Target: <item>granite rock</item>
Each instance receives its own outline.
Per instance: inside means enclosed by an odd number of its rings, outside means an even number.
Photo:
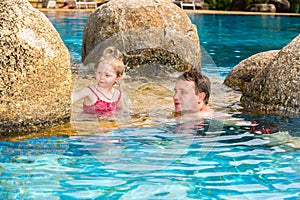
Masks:
[[[124,53],[124,60],[129,69],[136,68],[142,65],[158,65],[170,66],[178,71],[182,71],[192,67],[201,70],[201,53],[196,26],[192,24],[185,12],[176,5],[168,0],[111,0],[98,8],[91,14],[84,30],[82,50],[82,58],[84,65],[92,64],[96,62],[102,54],[103,50],[108,46],[115,46]]]
[[[276,12],[276,8],[274,4],[258,3],[254,3],[256,4],[251,4],[246,7],[246,11],[255,12],[269,12],[274,13]]]
[[[262,52],[254,55],[250,57],[245,59],[235,66],[226,77],[224,81],[224,84],[229,87],[235,90],[240,91],[243,93],[247,84],[251,82],[251,81],[256,75],[260,75],[262,70],[264,70],[266,67],[271,61],[279,51],[280,50],[270,50],[272,51]]]
[[[70,94],[72,86],[71,80],[70,55],[68,50],[65,46],[58,33],[45,15],[36,9],[26,0],[1,0],[0,5],[0,63],[0,77],[1,81],[0,90],[0,134],[8,134],[14,132],[29,132],[52,126],[70,119]]]
[[[262,70],[260,74],[254,77],[246,87],[241,99],[242,103],[247,110],[253,112],[254,110],[269,114],[274,114],[289,117],[300,117],[300,44],[300,35],[296,36],[290,43],[283,48],[275,55],[273,60]]]
[[[280,13],[284,12],[288,12],[290,7],[290,2],[287,0],[271,0],[267,2],[270,4],[276,5],[275,6],[276,8],[276,12]]]

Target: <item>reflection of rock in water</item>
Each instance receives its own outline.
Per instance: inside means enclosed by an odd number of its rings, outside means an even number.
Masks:
[[[130,98],[132,103],[131,105],[133,110],[135,114],[141,115],[158,116],[160,117],[169,115],[172,113],[173,107],[172,97],[173,93],[165,86],[161,84],[154,82],[146,83],[134,82],[133,85],[136,85],[136,89],[128,93],[129,99]]]
[[[48,138],[50,141],[49,137],[50,138],[53,136],[65,136],[76,135],[76,128],[70,123],[66,123],[64,124],[63,124],[46,129],[42,129],[42,130],[35,132],[30,132],[30,134],[29,134],[26,132],[20,133],[16,135],[17,134],[4,135],[0,135],[0,141],[12,141],[14,142],[27,140],[31,138]],[[61,144],[57,144],[58,146]]]
[[[173,115],[174,107],[173,102],[174,88],[176,79],[181,73],[174,70],[166,68],[160,65],[145,65],[138,68],[129,70],[124,76],[120,86],[123,92],[127,97],[126,99],[129,103],[130,115],[130,119],[127,118],[123,121],[118,119],[119,127],[138,126],[150,126],[168,120],[173,119]],[[239,104],[240,93],[231,90],[223,85],[222,84],[222,79],[210,77],[212,84],[211,98],[209,104],[216,112],[224,113],[228,111],[235,112],[241,108]],[[78,89],[86,86],[96,84],[94,74],[90,71],[83,67],[79,72],[76,81],[75,88]],[[78,114],[82,111],[82,104],[79,103],[73,106]]]
[[[142,94],[147,95],[160,96],[162,98],[169,95],[170,91],[162,85],[158,83],[150,82],[152,83],[147,83],[137,88],[137,92],[138,91]]]
[[[176,77],[178,73],[176,73],[177,71],[173,68],[172,67],[158,64],[144,64],[146,65],[137,66],[134,68],[129,70],[126,74],[135,80],[143,78],[155,80],[153,81],[159,81]]]
[[[120,87],[125,97],[125,100],[128,104],[130,112],[130,117],[123,117],[127,119],[120,118],[116,119],[118,125],[110,128],[114,128],[118,126],[124,127],[133,126],[150,126],[158,123],[160,119],[164,118],[165,119],[172,116],[173,108],[173,102],[172,98],[175,79],[178,75],[171,70],[162,72],[164,68],[157,65],[156,66],[155,72],[149,72],[154,69],[153,66],[147,66],[143,67],[138,70],[130,70],[123,78],[121,82]],[[96,83],[95,77],[93,71],[81,66],[74,72],[75,83],[74,88],[76,90],[89,85],[95,85]],[[103,126],[96,118],[89,118],[82,114],[82,102],[79,102],[73,105],[72,118],[82,131],[84,131],[85,123],[95,124],[96,123],[98,127]]]

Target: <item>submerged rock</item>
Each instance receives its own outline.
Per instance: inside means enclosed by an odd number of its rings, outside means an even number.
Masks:
[[[27,0],[1,0],[0,5],[0,54],[1,70],[0,77],[1,81],[0,90],[0,133],[5,134],[13,132],[22,132],[35,131],[69,119],[70,117],[70,102],[71,80],[70,57],[69,51],[65,46],[58,33],[44,14],[33,8]]]
[[[256,75],[246,87],[241,98],[241,101],[245,108],[250,111],[262,111],[269,114],[277,114],[282,116],[293,117],[293,116],[300,117],[300,47],[300,35],[299,35],[294,39],[277,54],[274,57],[261,73]]]
[[[125,64],[131,68],[137,68],[142,65],[160,64],[162,65],[171,66],[175,69],[180,71],[185,70],[189,67],[200,69],[201,54],[198,36],[196,26],[192,24],[185,12],[176,5],[168,0],[129,0],[125,1],[121,0],[112,0],[95,10],[90,16],[84,31],[82,50],[82,59],[85,65],[95,63],[101,55],[104,49],[108,46],[114,46],[121,50],[125,55]]]

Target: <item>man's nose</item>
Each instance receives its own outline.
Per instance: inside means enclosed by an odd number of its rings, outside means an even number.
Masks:
[[[173,98],[177,100],[179,95],[178,96],[178,92],[174,92],[176,93],[173,95]]]

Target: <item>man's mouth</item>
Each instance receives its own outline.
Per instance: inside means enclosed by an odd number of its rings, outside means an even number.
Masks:
[[[181,110],[181,104],[177,102],[174,103],[175,108],[175,112],[180,112]]]
[[[177,102],[173,103],[176,105],[174,106],[180,106],[181,104]]]

